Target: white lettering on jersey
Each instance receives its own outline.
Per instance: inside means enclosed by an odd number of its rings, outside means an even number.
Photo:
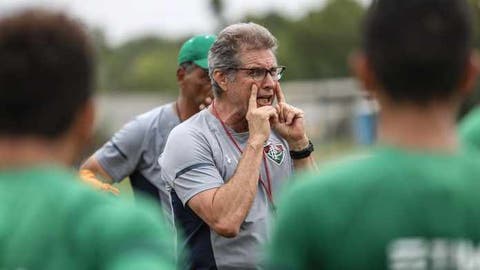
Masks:
[[[403,238],[392,241],[389,245],[387,250],[388,264],[390,270],[425,270],[429,269],[438,270],[456,269],[461,270],[480,270],[480,247],[474,244],[471,240],[463,239],[445,239],[441,238],[432,240],[421,238]]]

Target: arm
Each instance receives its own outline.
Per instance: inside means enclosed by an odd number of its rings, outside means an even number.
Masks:
[[[292,159],[293,161],[294,166],[295,170],[308,169],[313,169],[317,170],[318,168],[314,158],[313,155],[308,155],[310,156],[300,159]],[[297,142],[289,142],[289,147],[291,151],[300,151],[308,147],[309,143],[308,137],[305,134],[304,139],[303,139]]]
[[[263,153],[263,145],[270,135],[270,121],[277,122],[277,113],[275,108],[271,106],[266,106],[258,108],[256,103],[257,93],[257,87],[253,85],[246,118],[249,126],[249,139],[234,174],[227,183],[215,188],[205,190],[194,195],[187,203],[190,208],[217,233],[226,237],[233,237],[237,235],[244,220],[249,211],[257,193],[258,182]]]
[[[119,190],[103,182],[111,183],[120,181],[131,174],[136,168],[141,160],[142,152],[144,148],[144,140],[146,131],[145,118],[137,117],[136,119],[128,123],[120,130],[103,146],[91,156],[86,161],[80,168],[80,176],[85,182],[96,188],[112,192],[118,194]]]
[[[80,168],[80,170],[88,170],[95,174],[96,176],[100,176],[102,180],[102,182],[112,183],[113,181],[112,177],[111,177],[99,163],[95,157],[94,155],[91,155]]]
[[[81,167],[79,173],[80,179],[85,183],[95,188],[96,189],[106,191],[104,192],[109,192],[115,195],[119,195],[120,191],[115,187],[109,184],[112,183],[112,178],[110,177],[96,160],[94,156],[91,156]],[[97,175],[99,175],[108,182],[107,184],[97,178]]]
[[[241,225],[245,219],[256,195],[257,191],[260,168],[262,160],[263,144],[253,143],[249,142],[240,160],[235,173],[226,184],[218,188],[207,190],[198,194],[191,198],[188,202],[189,207],[216,232],[225,237],[235,237],[238,233]]]

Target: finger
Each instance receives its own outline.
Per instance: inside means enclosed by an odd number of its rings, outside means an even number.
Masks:
[[[205,107],[211,104],[212,102],[212,98],[210,97],[206,97],[204,101],[204,103]]]
[[[115,195],[119,195],[120,193],[120,192],[117,188],[112,186],[113,185],[107,184],[105,182],[101,188],[103,191],[108,192],[109,192]]]
[[[291,123],[292,123],[295,116],[295,112],[291,110],[290,110],[286,113],[286,117],[285,122],[287,125],[291,125]]]
[[[286,103],[286,100],[284,94],[282,90],[279,82],[277,80],[276,88],[277,102],[280,103]]]
[[[200,104],[199,106],[199,110],[202,110],[207,107],[206,106],[205,104]]]
[[[273,119],[278,122],[278,113],[276,109],[272,107],[271,106],[271,110],[269,110],[269,119]]]
[[[258,109],[257,111],[263,115],[266,118],[274,117],[274,116],[278,118],[278,112],[276,107],[271,105],[267,105],[269,106],[263,106],[259,108]]]
[[[257,95],[258,87],[254,84],[252,84],[251,91],[251,95],[249,101],[249,105],[248,110],[250,110],[250,111],[257,108]]]
[[[284,123],[284,119],[283,117],[282,106],[280,104],[276,104],[275,108],[276,108],[278,116],[278,120],[280,123]]]
[[[115,187],[110,185],[110,187],[109,191],[115,195],[117,196],[120,195],[120,191],[119,189]]]
[[[278,117],[279,116],[274,116],[276,117],[271,117],[269,120],[269,122],[271,127],[275,127],[279,124]]]
[[[284,123],[286,121],[285,114],[288,109],[288,106],[284,103],[280,103],[278,104],[279,106],[279,117],[281,122]]]
[[[293,116],[290,123],[287,124],[289,125],[291,124],[298,119],[303,118],[304,116],[304,112],[301,110],[296,108],[292,108]]]
[[[269,121],[271,126],[275,126],[279,121],[278,119],[279,119],[277,110],[273,107],[272,107],[267,111],[268,119]]]

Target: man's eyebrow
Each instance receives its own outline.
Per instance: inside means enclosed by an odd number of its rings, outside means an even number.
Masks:
[[[271,69],[277,67],[276,65],[269,67],[269,68],[261,66],[262,65],[257,65],[251,64],[253,65],[245,65],[245,68],[252,69]]]

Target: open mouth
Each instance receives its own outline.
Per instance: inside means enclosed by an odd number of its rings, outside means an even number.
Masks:
[[[270,105],[272,104],[273,96],[257,96],[257,104],[260,106],[265,106]]]

